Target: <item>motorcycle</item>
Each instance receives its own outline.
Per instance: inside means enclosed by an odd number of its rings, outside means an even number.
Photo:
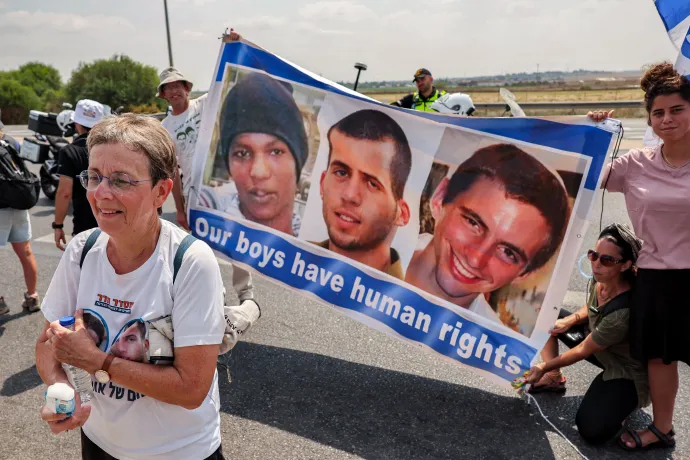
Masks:
[[[46,197],[51,200],[55,199],[59,181],[58,168],[58,153],[65,146],[69,144],[69,139],[76,134],[74,124],[72,120],[74,112],[70,103],[63,103],[63,110],[58,114],[31,110],[28,125],[30,130],[34,131],[35,135],[25,138],[19,156],[33,163],[42,165],[39,173],[41,188]],[[113,112],[108,105],[104,105],[106,115],[118,115],[125,109],[121,106]]]
[[[468,94],[460,93],[448,93],[438,98],[430,107],[440,113],[460,115],[463,116],[473,116],[476,109],[471,98]],[[506,104],[504,112],[501,116],[520,117],[525,117],[526,115],[523,109],[519,106],[513,93],[505,88],[500,88],[499,93]]]
[[[35,164],[42,164],[39,173],[41,188],[45,196],[51,200],[55,200],[59,179],[57,168],[58,152],[65,146],[69,144],[67,137],[71,137],[75,134],[74,125],[71,120],[73,112],[71,104],[63,103],[64,110],[57,114],[31,110],[29,117],[28,127],[36,135],[26,137],[22,143],[20,153],[21,157]]]
[[[513,117],[526,117],[524,110],[520,107],[516,100],[516,98],[514,94],[505,88],[500,88],[499,92],[501,97],[506,103],[506,107],[504,113],[504,117],[507,112]]]

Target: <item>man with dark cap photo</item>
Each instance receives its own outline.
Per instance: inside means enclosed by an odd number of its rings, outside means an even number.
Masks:
[[[233,182],[217,188],[202,187],[199,204],[252,221],[291,235],[298,235],[302,217],[295,210],[295,199],[302,169],[308,157],[308,142],[302,115],[293,97],[291,85],[261,73],[250,73],[239,80],[229,92],[222,106],[219,117],[219,138],[216,157],[223,159]]]
[[[438,98],[446,94],[446,90],[439,90],[433,85],[434,79],[430,71],[424,68],[420,68],[415,72],[413,81],[417,87],[418,91],[408,95],[399,100],[392,103],[391,105],[409,109],[431,112],[437,112],[431,106]]]

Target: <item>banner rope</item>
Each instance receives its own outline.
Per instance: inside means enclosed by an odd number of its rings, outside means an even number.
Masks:
[[[541,416],[561,437],[581,456],[583,460],[589,460],[574,444],[558,429],[554,423],[552,423],[542,410],[537,401],[533,396],[526,391],[524,391],[524,395],[528,406],[530,406],[532,401],[537,408]]]
[[[617,159],[621,144],[623,139],[624,133],[624,128],[622,124],[621,124],[617,139],[613,149],[611,163],[612,163]],[[599,233],[602,229],[602,224],[605,204],[606,187],[610,178],[611,174],[609,173],[603,185],[602,190],[602,196],[601,209],[599,223]]]
[[[544,413],[536,400],[532,395],[528,393],[529,385],[527,385],[518,390],[525,398],[528,407],[533,402],[542,418],[571,446],[584,460],[590,460],[554,425]],[[621,123],[621,127],[613,149],[611,162],[616,161],[624,135],[624,129]],[[605,205],[606,186],[611,175],[609,174],[602,188],[602,195],[601,210],[599,222],[599,232],[601,232]],[[582,270],[580,266],[580,270],[582,274]]]

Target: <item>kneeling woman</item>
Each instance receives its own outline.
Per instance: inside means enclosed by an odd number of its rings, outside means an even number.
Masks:
[[[623,421],[637,408],[649,405],[649,391],[645,364],[630,357],[628,338],[631,290],[635,281],[634,266],[642,244],[627,226],[612,224],[602,231],[594,249],[588,251],[588,257],[591,262],[594,280],[591,284],[586,305],[573,314],[563,310],[542,353],[544,362],[533,367],[528,374],[528,383],[532,384],[531,392],[565,392],[565,380],[559,369],[585,359],[603,369],[591,384],[582,401],[576,416],[576,424],[581,435],[591,443],[600,444],[612,439],[621,429]],[[558,357],[558,338],[572,349]]]

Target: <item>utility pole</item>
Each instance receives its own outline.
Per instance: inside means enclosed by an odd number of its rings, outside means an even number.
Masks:
[[[362,70],[367,70],[367,65],[362,63],[356,62],[354,66],[358,71],[356,79],[353,90],[356,91],[357,89],[359,78]]]
[[[170,32],[168,14],[167,0],[163,0],[164,4],[165,16],[166,30],[167,36],[167,40],[169,59],[169,66],[173,68],[173,60],[171,44]]]

